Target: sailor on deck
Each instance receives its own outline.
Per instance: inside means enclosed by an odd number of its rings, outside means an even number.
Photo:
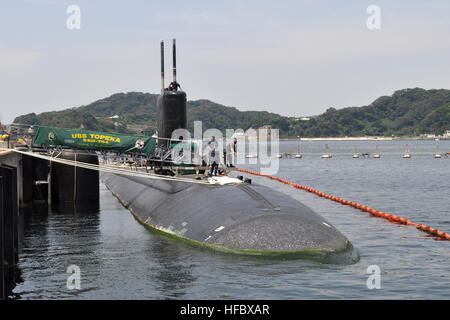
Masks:
[[[219,161],[218,143],[215,139],[215,136],[212,136],[210,141],[209,141],[207,146],[208,150],[209,165],[211,166],[210,173],[216,176],[217,176],[218,173]]]
[[[237,145],[237,139],[235,136],[234,140],[228,143],[226,149],[226,162],[227,166],[232,167],[233,167],[233,163],[236,163]]]
[[[177,91],[179,87],[180,91],[181,89],[181,87],[179,83],[175,81],[171,82],[168,88],[168,90],[175,91]]]

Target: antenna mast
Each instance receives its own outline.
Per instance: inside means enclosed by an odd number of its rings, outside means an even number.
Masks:
[[[164,94],[164,41],[161,41],[161,94]]]
[[[176,39],[173,39],[173,81],[176,82]]]

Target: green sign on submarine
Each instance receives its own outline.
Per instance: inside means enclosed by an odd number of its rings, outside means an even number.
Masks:
[[[156,139],[152,137],[147,137],[110,133],[97,132],[77,129],[68,129],[48,127],[36,126],[35,129],[34,144],[45,145],[62,146],[80,149],[96,149],[110,151],[114,151],[126,153],[128,152],[141,153],[151,155],[155,154]]]

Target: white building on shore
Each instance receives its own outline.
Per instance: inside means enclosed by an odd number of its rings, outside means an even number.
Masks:
[[[450,130],[446,130],[443,135],[442,137],[445,139],[450,139]]]

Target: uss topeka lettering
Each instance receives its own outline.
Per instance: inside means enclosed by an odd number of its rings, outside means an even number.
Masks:
[[[97,134],[90,134],[89,133],[90,139],[88,138],[88,134],[84,133],[72,133],[72,138],[77,139],[83,139],[83,141],[94,142],[96,141],[94,139],[107,141],[105,142],[111,141],[115,142],[120,143],[120,137],[109,136]]]
[[[220,308],[215,310],[215,307],[195,306],[188,304],[185,306],[181,307],[180,312],[181,315],[205,315],[209,318],[213,315],[214,311],[228,315],[269,315],[269,305],[245,305],[241,304],[231,305],[224,305],[223,312]]]

